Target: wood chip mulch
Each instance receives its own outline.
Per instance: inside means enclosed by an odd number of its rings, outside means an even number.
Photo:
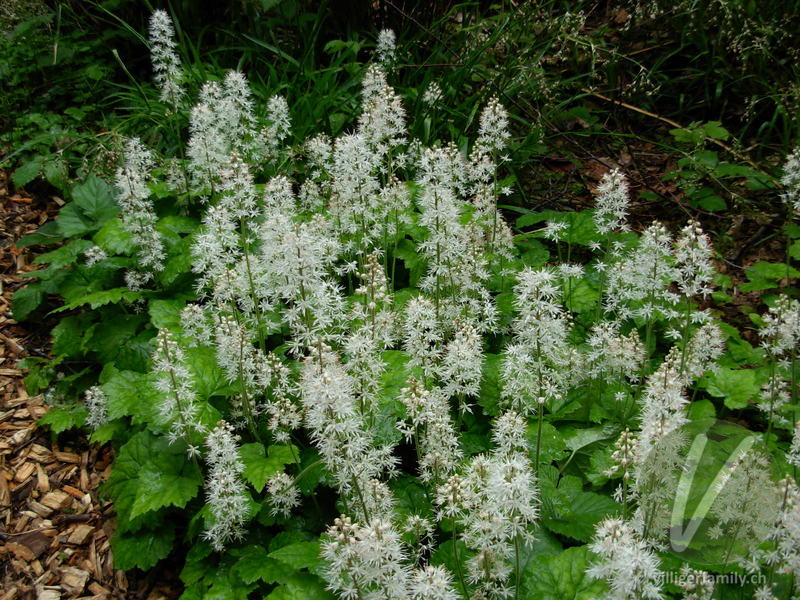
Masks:
[[[36,253],[46,251],[43,247],[17,248],[14,242],[56,216],[59,199],[38,200],[21,193],[10,194],[6,173],[0,172],[0,205],[2,209],[0,228],[0,600],[58,600],[72,598],[136,598],[158,600],[175,594],[162,594],[150,577],[133,577],[130,583],[124,571],[116,570],[109,540],[113,532],[113,505],[102,496],[100,488],[109,475],[113,454],[112,448],[92,446],[83,436],[71,437],[71,445],[60,446],[47,429],[37,427],[36,420],[48,411],[42,395],[28,396],[23,380],[25,372],[17,367],[17,361],[27,356],[46,356],[50,334],[50,323],[20,325],[11,317],[11,295],[26,282],[19,274],[36,268],[31,263]]]

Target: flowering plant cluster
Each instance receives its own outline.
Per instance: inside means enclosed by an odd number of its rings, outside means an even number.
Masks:
[[[770,577],[757,591],[761,598],[790,597],[800,580],[800,517],[794,469],[800,462],[800,428],[796,427],[800,303],[776,294],[759,323],[763,348],[754,348],[708,308],[717,281],[712,242],[696,221],[675,232],[657,222],[634,234],[628,220],[631,191],[624,172],[612,169],[596,188],[594,209],[572,214],[526,212],[512,225],[499,206],[510,193],[505,171],[511,138],[509,114],[496,97],[483,106],[467,149],[442,140],[427,145],[409,135],[404,100],[390,85],[396,58],[394,33],[381,33],[375,61],[364,70],[359,113],[349,133],[293,141],[289,103],[278,95],[260,107],[240,71],[204,85],[195,99],[186,87],[168,16],[156,11],[150,29],[155,80],[167,109],[189,112],[188,142],[175,156],[160,156],[141,139],[128,139],[113,186],[95,178],[78,187],[57,221],[68,244],[41,259],[52,266],[35,273],[43,280],[72,264],[56,287],[70,312],[53,332],[60,360],[88,357],[104,366],[98,376],[88,368],[59,382],[84,389],[85,407],[50,414],[51,426],[86,422],[98,440],[120,445],[107,488],[119,516],[112,547],[119,568],[149,568],[180,544],[190,545],[184,570],[185,598],[244,597],[259,589],[273,598],[434,599],[712,597],[705,577],[696,587],[664,585],[663,570],[764,570]],[[760,408],[765,426],[759,446],[737,458],[714,484],[707,539],[725,539],[725,552],[712,563],[669,552],[673,501],[680,492],[688,435],[729,409]],[[795,208],[800,178],[794,154],[783,179],[786,203]],[[441,91],[431,88],[418,101],[440,103]],[[767,518],[741,506],[773,507]],[[746,378],[752,392],[736,386]]]

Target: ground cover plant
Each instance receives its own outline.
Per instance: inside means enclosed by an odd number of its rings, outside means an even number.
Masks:
[[[242,71],[230,70],[195,83],[178,55],[174,26],[166,12],[155,11],[148,32],[155,79],[148,115],[161,113],[153,129],[126,137],[112,181],[93,173],[74,184],[55,224],[26,242],[60,241],[13,299],[17,319],[35,314],[49,294],[63,298],[53,332],[53,359],[29,359],[28,386],[57,406],[42,421],[57,432],[88,425],[96,442],[113,442],[118,451],[106,489],[118,516],[112,547],[119,569],[149,569],[172,554],[183,562],[184,598],[629,598],[794,597],[798,583],[797,384],[800,310],[794,286],[800,235],[794,217],[800,207],[800,156],[790,153],[774,173],[722,159],[705,144],[729,140],[720,122],[699,122],[671,133],[686,149],[673,178],[697,207],[711,213],[727,208],[724,192],[735,186],[771,196],[780,206],[785,252],[776,260],[753,263],[741,288],[760,293],[765,308],[740,329],[721,319],[733,285],[700,223],[630,225],[632,194],[625,169],[610,169],[591,190],[591,207],[578,211],[535,210],[508,199],[524,186],[510,156],[514,113],[490,93],[474,111],[469,131],[439,124],[452,91],[431,80],[402,96],[395,88],[400,52],[391,30],[381,31],[368,64],[343,67],[359,85],[359,103],[328,122],[304,122],[296,134],[289,102],[276,90],[259,102]]]

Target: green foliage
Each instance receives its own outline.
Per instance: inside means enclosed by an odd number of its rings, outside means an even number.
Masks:
[[[531,600],[560,600],[566,598],[577,600],[589,600],[593,598],[600,597],[607,592],[605,583],[589,578],[585,572],[592,562],[591,554],[585,546],[580,546],[567,549],[558,555],[544,555],[536,557],[529,562],[523,574],[521,597]]]
[[[93,432],[92,441],[113,443],[118,453],[105,491],[114,501],[119,523],[112,544],[117,568],[146,570],[173,553],[182,562],[185,600],[268,598],[272,600],[332,598],[322,579],[321,532],[343,506],[335,504],[332,479],[311,442],[302,435],[274,444],[262,422],[245,433],[239,450],[252,518],[246,538],[215,554],[199,533],[212,517],[202,501],[203,459],[187,459],[186,439],[169,444],[161,405],[165,394],[150,371],[156,331],[166,327],[185,345],[180,312],[198,296],[191,249],[201,231],[202,203],[161,183],[150,184],[157,211],[157,229],[165,244],[164,267],[144,290],[129,289],[124,271],[136,266],[134,238],[123,226],[108,170],[82,168],[95,138],[102,124],[91,92],[100,89],[126,111],[112,116],[114,129],[141,136],[169,157],[185,138],[188,104],[169,116],[148,83],[105,88],[109,60],[97,60],[108,40],[139,43],[135,29],[102,5],[93,8],[115,23],[96,38],[80,27],[60,36],[50,65],[50,26],[61,13],[42,15],[20,24],[0,45],[0,70],[18,84],[34,71],[45,86],[60,81],[58,71],[76,70],[78,107],[49,111],[69,99],[28,111],[2,139],[16,148],[5,160],[16,187],[35,186],[40,177],[69,200],[56,219],[17,245],[61,244],[34,261],[45,267],[26,275],[31,281],[12,296],[16,320],[54,315],[52,359],[27,359],[29,392],[49,391],[72,401],[97,382],[106,396],[108,422]],[[567,135],[583,140],[608,138],[607,124],[620,117],[584,103],[582,85],[600,69],[611,87],[642,67],[651,80],[670,87],[674,66],[647,53],[635,64],[603,27],[571,27],[568,15],[533,4],[514,13],[476,9],[457,13],[463,26],[452,28],[452,14],[430,19],[436,42],[425,39],[429,31],[402,31],[401,59],[411,65],[435,62],[445,98],[430,108],[417,101],[432,78],[413,65],[398,69],[396,87],[406,98],[414,132],[426,143],[449,139],[466,154],[481,102],[494,93],[513,103],[518,135],[510,145],[509,175],[497,184],[513,188],[505,214],[517,213],[510,272],[568,261],[586,263],[586,270],[563,281],[564,306],[574,327],[571,343],[584,350],[588,333],[603,315],[603,276],[598,260],[586,258],[603,245],[635,246],[636,234],[600,235],[590,209],[566,212],[536,207],[524,170],[550,151],[565,151]],[[594,598],[607,594],[606,585],[584,575],[593,560],[587,546],[599,521],[628,509],[612,497],[620,477],[611,473],[613,444],[624,427],[635,423],[641,391],[633,384],[593,380],[542,407],[543,421],[530,417],[525,429],[530,461],[537,460],[541,528],[536,541],[523,551],[520,599]],[[209,27],[207,41],[193,45],[191,32],[205,26],[200,17],[176,6],[191,97],[204,80],[219,77],[228,66],[238,66],[251,75],[257,100],[283,91],[290,101],[295,146],[283,165],[294,182],[304,179],[299,143],[312,133],[344,133],[354,124],[365,50],[371,43],[362,35],[331,26],[331,5],[310,13],[304,2],[243,2],[229,8],[229,27]],[[747,117],[727,115],[719,122],[713,109],[697,110],[708,74],[698,68],[680,77],[687,85],[686,98],[659,106],[694,120],[657,142],[676,161],[662,183],[675,186],[691,209],[729,218],[746,194],[775,194],[775,178],[715,142],[734,144],[732,132],[754,127]],[[487,286],[498,310],[498,327],[486,337],[479,391],[469,414],[457,412],[460,447],[468,457],[494,449],[489,422],[503,412],[505,348],[517,313],[512,278],[496,269]],[[761,348],[731,325],[722,324],[728,345],[720,367],[699,380],[687,412],[692,421],[752,413],[771,365]],[[243,385],[224,372],[212,347],[185,347],[186,365],[197,398],[199,423],[208,431],[221,419],[231,419]],[[409,349],[382,351],[373,428],[377,442],[396,445],[403,439],[395,424],[406,415],[398,397],[421,367],[411,367]],[[429,266],[419,249],[427,233],[414,221],[404,224],[391,253],[395,309],[414,298]],[[415,468],[402,464],[402,472],[388,482],[401,517],[436,514],[430,483],[421,481]],[[800,272],[786,263],[758,262],[747,267],[740,292],[787,291]],[[672,343],[671,322],[632,320],[626,325],[650,342],[641,375],[649,375]],[[296,476],[301,506],[289,517],[272,513],[266,481],[283,472]],[[442,540],[429,559],[455,573],[470,555],[464,542],[447,540],[453,526],[443,521],[435,535]],[[83,426],[89,410],[78,402],[52,408],[40,421],[56,434]],[[760,86],[755,93],[775,106],[776,119],[756,134],[763,140],[791,137],[797,126],[778,108],[783,100]],[[677,42],[676,61],[702,48],[700,55],[731,61],[729,54],[695,29]],[[285,360],[289,335],[267,307],[259,345]],[[145,10],[123,1],[118,13],[142,23]],[[559,243],[551,242],[543,229],[547,222],[565,225]],[[721,305],[733,300],[730,276],[714,298]],[[90,266],[84,257],[96,245],[109,256]],[[635,33],[613,29],[622,44],[638,43]],[[257,174],[258,192],[273,173],[270,166]],[[659,193],[641,190],[641,201],[664,202]],[[798,259],[800,249],[797,240],[787,245],[787,256]],[[20,113],[17,93],[1,101]],[[131,61],[133,72],[149,72],[149,65]],[[337,282],[352,294],[352,275]],[[6,66],[32,62],[11,76]],[[408,463],[411,443],[397,446]],[[543,122],[560,130],[545,138]],[[765,82],[769,72],[762,63],[757,70]],[[792,228],[784,232],[791,241],[800,237]],[[665,25],[675,29],[675,11]],[[417,199],[418,184],[408,186]]]
[[[244,467],[244,478],[252,485],[256,491],[260,492],[268,480],[277,473],[282,472],[285,465],[293,461],[293,451],[287,446],[270,446],[266,452],[262,443],[250,443],[240,446],[240,454]]]

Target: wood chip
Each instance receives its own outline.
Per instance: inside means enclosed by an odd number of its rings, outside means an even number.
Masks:
[[[89,585],[89,590],[95,595],[110,595],[111,591],[96,582],[91,582]]]
[[[39,444],[34,443],[30,446],[28,451],[27,458],[34,460],[38,462],[48,462],[51,458],[52,454],[49,449]]]
[[[60,490],[55,490],[48,493],[42,498],[41,503],[55,510],[62,510],[70,506],[72,499],[70,495]]]
[[[63,462],[68,463],[80,464],[82,458],[77,454],[68,452],[54,451],[53,454],[56,460]]]
[[[51,539],[41,531],[33,531],[17,536],[14,541],[28,548],[35,558],[37,558],[43,554],[51,545]]]
[[[67,542],[71,544],[80,545],[84,544],[87,540],[94,532],[94,527],[86,524],[78,524],[76,527],[68,538]]]
[[[60,569],[61,577],[61,587],[68,593],[75,595],[82,593],[89,578],[89,573],[81,569],[74,567],[67,566]]]
[[[0,474],[0,506],[8,507],[11,506],[11,494],[7,479]]]
[[[32,551],[27,546],[14,542],[7,542],[5,545],[5,551],[12,553],[21,560],[28,562],[35,560],[36,557]]]
[[[50,486],[49,479],[40,463],[36,465],[37,473],[36,471],[37,479],[37,491],[44,493],[50,491]]]
[[[61,600],[61,590],[42,586],[37,588],[37,600]]]
[[[86,493],[70,485],[64,485],[62,488],[63,491],[69,494],[78,500],[82,500]]]
[[[38,515],[42,517],[47,517],[53,513],[53,509],[38,502],[34,500],[29,500],[29,508]]]
[[[28,462],[23,464],[21,468],[18,469],[14,477],[15,481],[20,482],[20,483],[25,481],[34,473],[35,469],[35,463],[31,462]]]

